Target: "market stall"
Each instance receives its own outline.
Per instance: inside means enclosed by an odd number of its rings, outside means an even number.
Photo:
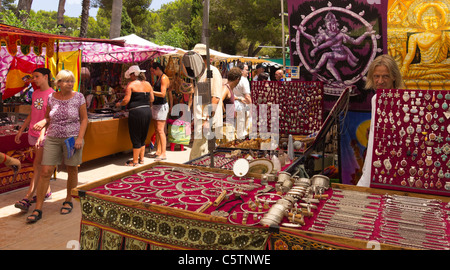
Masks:
[[[272,249],[276,250],[315,249],[445,249],[450,248],[448,212],[450,198],[445,197],[337,184],[330,184],[328,177],[318,175],[308,178],[300,178],[281,171],[275,180],[262,179],[261,175],[251,173],[247,175],[238,177],[228,170],[158,162],[137,168],[131,172],[120,174],[78,187],[71,194],[81,201],[82,214],[80,240],[81,249],[139,249],[143,250],[178,249],[207,249],[221,250],[238,249],[253,250]]]
[[[4,106],[3,101],[25,89],[26,84],[22,77],[29,74],[36,68],[44,65],[44,57],[52,57],[59,54],[58,45],[59,41],[64,40],[69,40],[81,42],[89,42],[113,44],[117,46],[123,46],[124,41],[117,41],[98,39],[81,38],[42,33],[19,28],[3,24],[0,24],[0,41],[6,46],[2,46],[0,56],[1,60],[0,71],[0,79],[1,107],[7,114],[0,112],[1,116],[0,133],[0,146],[1,150],[9,155],[19,159],[22,163],[21,171],[15,172],[2,166],[0,169],[0,193],[16,189],[28,185],[33,175],[33,153],[29,144],[26,131],[21,138],[21,143],[17,144],[13,141],[17,131],[17,127],[21,125],[25,118],[20,116],[22,111],[16,111],[16,108],[21,108],[20,104],[14,104],[14,106]]]
[[[269,205],[261,203],[255,209],[248,199],[248,195],[265,194],[267,186],[263,186],[254,173],[241,177],[237,177],[227,170],[203,168],[179,164],[156,162],[135,169],[130,173],[124,173],[86,185],[79,186],[71,192],[73,196],[80,199],[82,210],[80,241],[81,249],[149,249],[153,250],[164,249],[211,249],[218,250],[241,249],[261,250],[265,248],[269,234],[266,228],[257,225],[262,216],[268,209]],[[252,209],[251,214],[244,216],[243,209]]]
[[[166,46],[159,46],[143,39],[135,35],[125,37],[121,37],[114,39],[125,42],[123,47],[107,44],[100,44],[89,42],[80,42],[60,43],[60,50],[63,52],[72,52],[78,50],[82,50],[82,62],[86,73],[81,83],[82,92],[86,95],[89,121],[85,137],[85,144],[83,152],[83,162],[128,150],[132,148],[128,130],[127,114],[118,112],[115,108],[115,101],[122,99],[124,83],[123,73],[131,64],[140,63],[140,65],[161,55],[175,51],[172,47]],[[154,131],[154,125],[150,125],[146,143],[149,144]]]

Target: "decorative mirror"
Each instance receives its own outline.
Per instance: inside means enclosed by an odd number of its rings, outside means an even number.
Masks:
[[[206,69],[206,66],[201,55],[193,51],[187,51],[182,58],[182,66],[181,64],[182,71],[186,76],[192,79],[197,79],[201,77],[204,73]]]

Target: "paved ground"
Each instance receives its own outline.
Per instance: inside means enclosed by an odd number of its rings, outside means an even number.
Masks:
[[[9,193],[0,194],[0,250],[65,250],[77,247],[79,237],[81,214],[79,201],[74,201],[74,210],[68,215],[61,215],[59,212],[66,194],[66,183],[67,175],[63,170],[57,174],[57,179],[50,183],[53,192],[52,199],[45,202],[43,213],[43,218],[35,224],[26,224],[26,217],[31,213],[33,206],[29,212],[25,213],[14,207],[15,201],[20,200],[26,193],[27,189],[25,188],[9,192]],[[131,153],[122,153],[87,162],[81,165],[79,172],[79,185],[83,184],[131,170],[132,167],[124,166],[124,163],[131,158],[132,154]],[[184,147],[184,151],[180,151],[177,147],[174,152],[167,150],[167,162],[180,163],[186,163],[189,159],[190,147]],[[153,159],[146,157],[144,161],[146,165],[154,161]]]

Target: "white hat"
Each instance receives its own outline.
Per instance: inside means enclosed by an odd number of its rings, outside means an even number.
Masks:
[[[128,79],[129,79],[131,74],[134,73],[136,77],[137,76],[142,72],[146,72],[145,70],[141,70],[138,65],[134,65],[130,67],[125,73],[125,78]]]
[[[206,46],[205,44],[199,43],[200,44],[196,44],[193,50],[195,52],[201,55],[202,56],[207,55],[206,50]]]

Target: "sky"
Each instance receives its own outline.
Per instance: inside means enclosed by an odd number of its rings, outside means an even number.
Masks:
[[[40,10],[53,11],[57,11],[59,0],[33,0],[32,6],[32,10],[36,11]],[[71,17],[79,17],[81,14],[82,0],[66,0],[65,11],[65,15]],[[162,4],[167,4],[165,3],[173,2],[173,0],[153,0],[150,9],[154,10],[158,10]],[[95,17],[98,9],[91,8],[89,14],[91,17]],[[18,0],[14,1],[17,5]],[[127,0],[122,0],[125,1]]]

